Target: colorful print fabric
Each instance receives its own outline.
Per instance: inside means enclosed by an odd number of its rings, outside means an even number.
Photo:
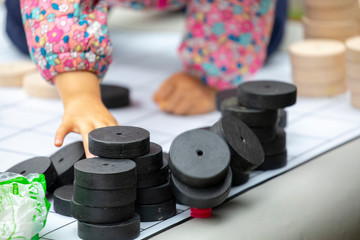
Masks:
[[[166,9],[187,6],[186,31],[183,41],[179,48],[179,54],[184,64],[184,69],[190,73],[199,76],[206,84],[221,89],[229,88],[237,85],[246,77],[256,72],[262,65],[266,57],[266,48],[269,41],[273,24],[275,0],[106,0],[20,0],[23,21],[28,43],[30,54],[45,79],[54,82],[54,77],[59,73],[70,71],[90,71],[96,73],[102,79],[112,61],[112,45],[108,36],[107,18],[108,6],[119,5],[141,10],[151,8]]]

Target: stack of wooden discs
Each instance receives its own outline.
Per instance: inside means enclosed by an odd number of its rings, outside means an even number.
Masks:
[[[359,25],[358,23],[359,29],[359,34],[360,32],[360,17],[359,15],[358,21]],[[358,7],[360,13],[360,0],[358,0]]]
[[[30,72],[26,74],[23,78],[23,89],[27,95],[34,97],[43,98],[59,98],[59,94],[56,87],[45,81],[38,71],[33,71],[35,72]]]
[[[359,17],[360,15],[359,4],[358,0],[316,0],[318,1],[310,0],[305,0],[305,9],[306,15],[303,19],[303,23],[305,28],[305,38],[325,38],[343,41],[351,37],[359,34],[360,26]]]
[[[360,108],[360,36],[359,36],[348,39],[346,42],[346,65],[347,81],[348,87],[351,93],[351,102],[354,107],[359,108]]]
[[[345,47],[343,43],[335,40],[321,39],[310,39],[292,44],[289,48],[292,66],[292,74],[293,80],[298,89],[298,94],[302,96],[315,97],[323,97],[337,95],[346,92]]]
[[[33,62],[29,61],[19,61],[17,62],[10,63],[4,64],[0,64],[0,86],[3,87],[17,87],[22,86],[24,76],[28,73],[35,72],[36,70],[36,66]]]

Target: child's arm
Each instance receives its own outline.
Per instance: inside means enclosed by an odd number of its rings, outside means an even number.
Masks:
[[[117,124],[115,120],[101,102],[98,79],[103,78],[111,61],[111,45],[107,33],[107,4],[105,0],[96,1],[88,0],[65,1],[59,0],[20,0],[22,16],[30,54],[42,75],[46,80],[56,84],[61,96],[65,110],[62,123],[56,134],[55,145],[61,146],[64,138],[69,132],[76,132],[82,135],[86,152],[89,158],[87,133],[95,128]]]
[[[69,72],[57,75],[56,80],[56,84],[63,102],[64,110],[63,120],[56,133],[55,140],[55,145],[59,147],[62,145],[65,136],[70,132],[75,132],[82,135],[87,158],[91,156],[90,152],[88,150],[88,133],[94,129],[107,126],[112,126],[117,125],[117,122],[107,109],[102,103],[97,76],[90,72]]]
[[[78,0],[72,1],[52,0],[21,0],[21,8],[23,21],[31,58],[33,59],[42,75],[45,79],[54,83],[56,74],[72,71],[87,71],[95,73],[99,79],[103,78],[112,60],[111,56],[112,48],[108,35],[107,22],[107,2],[104,0],[97,1],[96,5],[92,5],[93,0]]]
[[[235,87],[248,76],[255,73],[262,65],[266,57],[266,49],[269,42],[274,20],[274,8],[276,0],[212,1],[201,0],[197,1],[189,1],[187,13],[185,38],[179,48],[179,54],[184,64],[185,74],[175,74],[165,81],[153,97],[161,109],[170,113],[187,115],[204,113],[215,109],[215,94],[207,94],[215,89],[220,90]],[[199,88],[199,90],[183,91],[191,86]],[[186,110],[182,110],[180,106],[187,106]],[[178,104],[181,98],[181,105]],[[166,93],[171,90],[171,94]],[[188,79],[197,79],[192,81]],[[175,94],[177,92],[182,95]]]

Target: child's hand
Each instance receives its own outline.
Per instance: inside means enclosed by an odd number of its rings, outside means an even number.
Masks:
[[[97,78],[94,74],[85,72],[70,72],[61,74],[56,79],[56,85],[60,93],[65,109],[62,122],[56,133],[55,140],[55,145],[59,147],[61,146],[66,135],[71,132],[75,132],[82,135],[85,150],[87,158],[95,156],[88,151],[88,133],[94,129],[102,127],[117,125],[117,122],[108,110],[103,104],[101,100],[99,85]]]
[[[154,95],[154,100],[159,106],[162,111],[171,113],[179,115],[190,115],[201,114],[209,112],[215,110],[215,100],[216,90],[210,87],[204,85],[199,78],[190,75],[184,72],[180,72],[173,75],[164,82],[157,91]]]
[[[68,104],[66,108],[64,113],[62,122],[58,129],[56,133],[55,140],[55,145],[59,147],[62,146],[63,141],[66,135],[71,132],[75,132],[81,134],[83,139],[84,147],[86,154],[87,158],[95,156],[88,151],[88,133],[97,128],[117,125],[117,122],[100,100],[100,103],[98,100],[89,98],[80,98],[75,100]]]

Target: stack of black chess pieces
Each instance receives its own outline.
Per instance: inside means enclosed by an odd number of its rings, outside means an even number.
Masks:
[[[127,126],[116,126],[93,130],[89,135],[89,149],[91,153],[99,157],[80,161],[75,164],[75,173],[74,196],[72,202],[72,216],[78,219],[78,236],[84,239],[134,239],[140,234],[140,222],[164,220],[175,215],[176,211],[175,199],[170,190],[168,165],[166,160],[163,156],[162,149],[158,144],[150,143],[150,133],[145,129]],[[87,206],[87,211],[81,209],[81,215],[77,210],[77,206]],[[86,192],[81,188],[85,184]],[[92,209],[94,214],[89,215]],[[94,221],[96,215],[98,221]]]
[[[222,114],[222,118],[230,118],[234,121],[240,121],[247,125],[251,131],[255,134],[259,141],[264,152],[264,161],[260,164],[251,170],[270,170],[280,168],[287,164],[286,134],[285,129],[287,121],[287,113],[285,108],[295,104],[296,100],[296,85],[274,81],[254,81],[241,84],[237,89],[228,90],[221,92],[217,95],[217,108]],[[243,173],[247,174],[249,172],[242,169],[238,169]]]
[[[296,89],[294,85],[276,81],[255,81],[243,83],[236,89],[219,92],[217,96],[217,107],[222,113],[222,118],[212,126],[188,131],[177,136],[171,144],[170,153],[171,187],[179,203],[193,207],[191,214],[195,217],[211,217],[211,208],[215,207],[221,203],[227,198],[231,186],[241,185],[248,181],[250,172],[254,170],[266,170],[279,168],[285,166],[287,162],[286,139],[284,128],[286,124],[286,113],[283,109],[296,103]]]
[[[176,202],[170,187],[168,163],[168,156],[162,152],[162,148],[158,144],[150,142],[150,133],[145,129],[127,126],[117,126],[97,129],[89,133],[89,146],[90,152],[99,157],[86,159],[83,147],[81,142],[72,143],[64,147],[50,157],[38,157],[27,160],[13,167],[7,171],[26,175],[30,173],[39,173],[44,174],[47,181],[48,189],[54,190],[54,210],[60,214],[78,219],[78,236],[83,239],[134,239],[140,234],[140,221],[144,222],[164,220],[176,215]]]

